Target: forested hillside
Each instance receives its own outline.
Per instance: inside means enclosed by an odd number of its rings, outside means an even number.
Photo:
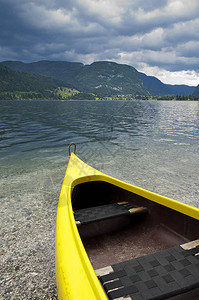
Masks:
[[[175,95],[181,95],[185,96],[193,94],[195,88],[194,86],[180,85],[175,85],[165,84],[160,81],[160,80],[153,76],[147,76],[146,74],[139,72],[141,73],[139,73],[142,79],[145,86],[151,95],[156,96]]]
[[[195,96],[199,96],[199,84],[195,89],[193,95]]]
[[[71,87],[65,82],[55,79],[51,77],[47,77],[28,72],[30,73],[28,73],[20,72],[12,70],[0,64],[0,92],[17,91],[38,91],[51,90],[56,88],[60,86],[64,86]]]
[[[173,85],[165,84],[155,77],[138,72],[135,68],[131,66],[108,61],[95,62],[89,65],[83,65],[82,63],[58,61],[42,61],[31,63],[25,63],[17,61],[5,61],[0,64],[0,98],[14,98],[30,99],[34,98],[39,99],[45,98],[66,99],[73,98],[82,99],[86,98],[91,99],[135,99],[152,99],[156,98],[161,99],[178,99],[182,100],[193,99],[190,95],[198,96],[198,88],[193,86],[181,85]]]
[[[26,72],[21,72],[10,69],[0,64],[0,99],[51,99],[73,97],[80,92],[74,89],[73,89],[71,85],[67,84],[68,83],[53,78],[40,75],[34,73]]]
[[[119,64],[112,62],[105,61],[99,62],[95,62],[90,65],[83,65],[83,63],[62,61],[45,61],[47,60],[30,63],[25,63],[17,61],[4,61],[2,64],[12,69],[24,72],[32,72],[55,78],[71,84],[76,87],[76,88],[89,93],[95,93],[100,96],[115,95],[141,95],[162,96],[179,95],[186,96],[194,93],[195,86],[179,85],[173,85],[165,84],[155,77],[141,73],[131,66]]]
[[[75,77],[75,84],[81,91],[89,92],[106,96],[107,95],[130,95],[128,94],[135,95],[149,95],[149,93],[145,87],[142,80],[139,75],[138,71],[134,68],[130,66],[126,65],[119,64],[112,62],[96,62],[88,66],[83,69],[80,74]]]
[[[14,70],[24,72],[32,72],[38,74],[52,77],[66,82],[69,83],[73,82],[76,75],[77,75],[81,72],[84,67],[85,66],[81,63],[62,61],[51,61],[43,60],[45,61],[41,61],[30,63],[25,63],[18,61],[6,61],[2,62],[3,65]]]

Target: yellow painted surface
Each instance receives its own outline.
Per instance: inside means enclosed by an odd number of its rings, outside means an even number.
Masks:
[[[123,182],[107,175],[83,163],[77,156],[72,153],[68,165],[64,179],[60,195],[57,212],[56,236],[55,249],[56,275],[58,294],[59,299],[73,299],[77,300],[88,299],[107,299],[107,298],[97,278],[83,245],[76,226],[73,214],[71,199],[71,194],[73,189],[77,184],[90,181],[105,181],[137,194],[157,203],[164,205],[194,218],[199,219],[199,209],[156,194],[132,185]]]
[[[56,272],[56,276],[58,292],[58,299],[73,299],[77,300],[82,299],[107,299],[107,298],[96,276],[85,250],[76,227],[71,204],[71,196],[72,188],[85,176],[85,172],[89,172],[85,165],[82,165],[80,160],[72,153],[69,161],[61,191],[58,205],[57,214],[56,234],[55,251]]]

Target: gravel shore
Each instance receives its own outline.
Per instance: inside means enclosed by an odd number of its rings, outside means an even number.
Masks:
[[[1,181],[0,187],[3,192],[1,198],[1,224],[0,271],[1,276],[0,283],[0,300],[32,299],[44,299],[53,300],[57,299],[55,272],[54,251],[55,237],[56,211],[61,184],[61,180],[53,176],[52,170],[45,170],[45,172],[32,172],[28,174],[16,174],[12,176],[6,177]]]

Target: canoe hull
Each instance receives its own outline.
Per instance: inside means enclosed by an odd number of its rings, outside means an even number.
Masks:
[[[56,239],[55,247],[56,275],[58,294],[59,299],[108,299],[95,273],[93,267],[96,269],[134,257],[143,255],[171,247],[198,238],[199,218],[199,209],[187,205],[142,189],[138,187],[125,183],[102,173],[85,164],[72,153],[69,161],[61,191],[57,212]],[[78,230],[72,210],[125,201],[139,207],[143,206],[147,208],[148,214],[142,218],[123,217],[123,216],[82,225]]]

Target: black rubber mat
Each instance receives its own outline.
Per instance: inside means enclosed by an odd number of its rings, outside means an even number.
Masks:
[[[74,214],[76,222],[78,221],[82,224],[87,224],[96,221],[103,220],[120,216],[126,215],[130,215],[129,209],[133,208],[132,204],[131,206],[128,202],[126,203],[120,204],[116,203],[112,204],[99,206],[86,208],[85,209],[81,209],[74,211]]]
[[[130,297],[135,300],[146,300],[165,299],[191,290],[199,287],[199,255],[195,255],[199,252],[199,248],[194,248],[190,250],[184,250],[181,246],[176,246],[162,251],[117,264],[111,266],[114,272],[100,277],[99,278],[106,292],[109,299],[115,299],[121,297]]]

